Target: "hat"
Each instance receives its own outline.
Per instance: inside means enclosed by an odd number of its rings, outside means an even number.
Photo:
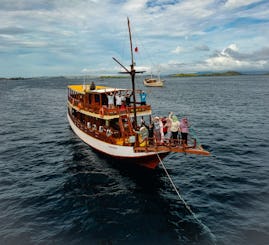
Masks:
[[[179,121],[178,120],[177,116],[173,115],[172,118],[173,122]]]

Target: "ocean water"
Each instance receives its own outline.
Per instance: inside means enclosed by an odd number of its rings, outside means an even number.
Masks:
[[[94,152],[71,131],[66,118],[67,84],[82,83],[84,79],[56,78],[35,78],[23,80],[0,80],[0,244],[169,244],[267,245],[269,242],[269,76],[252,76],[181,78],[166,78],[165,88],[143,88],[141,76],[137,80],[137,87],[145,90],[148,95],[148,102],[152,104],[154,115],[166,116],[171,110],[179,117],[187,116],[205,149],[211,152],[211,157],[177,154],[170,154],[163,162],[181,195],[193,212],[192,215],[174,191],[161,166],[153,171],[121,164]],[[95,79],[97,84],[126,88],[130,86],[130,79]]]

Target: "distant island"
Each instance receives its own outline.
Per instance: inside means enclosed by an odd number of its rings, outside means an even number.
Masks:
[[[164,76],[173,77],[201,77],[206,76],[204,77],[213,76],[231,76],[250,75],[265,75],[269,76],[269,72],[249,72],[243,73],[235,71],[219,72],[213,72],[208,71],[208,72],[187,73],[169,74],[164,75]],[[84,77],[84,78],[86,77],[81,75],[78,75],[74,76],[54,76],[48,77],[50,76],[32,77],[9,77],[11,78],[0,77],[0,81],[3,80],[28,80],[36,78],[44,79],[51,78],[69,78],[78,79]],[[99,76],[93,77],[93,79],[99,78],[100,79],[125,79],[130,77],[127,75],[101,75]]]
[[[234,71],[227,71],[229,72],[216,73],[212,72],[198,73],[187,73],[173,74],[167,76],[174,77],[191,77],[208,76],[232,76],[243,75],[242,73]],[[112,75],[109,75],[105,76],[100,76],[99,78],[103,79],[112,78],[128,78],[129,76]]]
[[[20,77],[16,77],[8,78],[0,77],[0,80],[24,80],[28,78]]]
[[[215,73],[211,72],[207,73],[187,73],[173,74],[169,76],[176,77],[192,77],[209,76],[234,76],[243,75],[242,73],[234,71],[226,71],[228,72]]]
[[[112,75],[108,75],[106,76],[100,76],[98,77],[102,79],[113,78],[129,78],[129,76],[125,76],[115,75],[116,76]]]

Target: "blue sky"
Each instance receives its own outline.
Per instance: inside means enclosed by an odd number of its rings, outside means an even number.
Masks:
[[[127,22],[127,15],[130,19],[134,45],[140,50],[135,55],[137,69],[155,73],[159,70],[162,74],[233,70],[245,72],[250,71],[269,72],[269,1],[244,0],[128,0],[6,0],[0,0],[0,77],[25,76],[92,75],[116,74],[121,68],[111,59],[115,57],[128,67],[130,62]]]

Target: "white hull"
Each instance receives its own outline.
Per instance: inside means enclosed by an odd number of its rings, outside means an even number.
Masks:
[[[93,137],[92,137],[85,133],[76,126],[73,122],[67,112],[67,117],[70,125],[75,134],[87,144],[93,148],[101,152],[114,157],[119,158],[141,158],[153,156],[157,154],[156,152],[146,153],[148,152],[134,152],[133,147],[129,146],[121,146],[107,143]],[[158,152],[161,153],[161,154],[166,152]]]

